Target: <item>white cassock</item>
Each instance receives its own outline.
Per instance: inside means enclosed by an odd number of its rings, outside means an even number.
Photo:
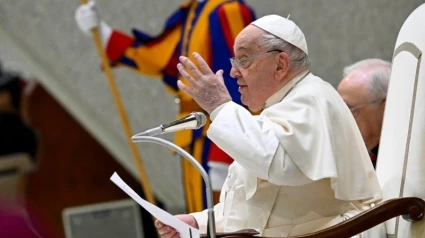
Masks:
[[[358,128],[350,111],[334,88],[329,84],[309,72],[304,72],[292,80],[267,100],[266,107],[260,115],[254,116],[246,109],[232,102],[222,105],[211,114],[212,123],[208,131],[208,137],[235,160],[229,168],[229,173],[221,192],[220,203],[215,206],[216,227],[218,232],[228,232],[244,229],[256,229],[264,236],[276,236],[281,237],[304,234],[331,226],[357,214],[382,198],[381,191],[370,159]],[[206,232],[207,220],[207,212],[192,213],[201,230]]]

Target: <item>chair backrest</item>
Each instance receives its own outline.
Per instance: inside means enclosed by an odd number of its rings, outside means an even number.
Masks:
[[[25,174],[33,169],[35,165],[28,154],[24,153],[17,153],[8,155],[0,156],[0,196],[1,198],[17,200],[20,192],[20,184],[21,180]]]
[[[377,168],[377,174],[385,199],[401,197],[417,197],[425,199],[425,102],[425,62],[423,58],[425,50],[425,3],[416,9],[406,20],[399,33],[396,44],[392,64],[392,70],[387,99],[380,145]],[[386,222],[386,226],[389,237],[407,238],[412,237],[425,237],[425,233],[419,231],[425,229],[424,221],[413,223],[405,221],[400,217],[398,217]]]

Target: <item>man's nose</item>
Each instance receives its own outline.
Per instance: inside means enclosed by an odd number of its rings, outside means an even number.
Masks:
[[[230,75],[232,78],[236,78],[241,76],[240,71],[235,67],[233,65],[230,71]]]

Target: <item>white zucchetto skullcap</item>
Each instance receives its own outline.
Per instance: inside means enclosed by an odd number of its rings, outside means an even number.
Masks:
[[[268,15],[263,17],[262,17],[251,23],[251,24],[256,26],[263,30],[276,36],[277,37],[282,39],[295,46],[300,49],[308,55],[308,50],[306,40],[304,35],[300,28],[292,21],[280,16],[276,15]]]

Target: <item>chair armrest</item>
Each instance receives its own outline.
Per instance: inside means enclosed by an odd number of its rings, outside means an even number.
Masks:
[[[345,221],[320,231],[304,235],[289,238],[311,238],[348,237],[352,237],[388,220],[401,215],[406,221],[421,221],[424,216],[425,201],[423,199],[415,197],[406,197],[402,198],[398,198],[387,200]],[[226,234],[221,234],[221,237],[238,238],[242,238],[253,237],[253,235],[238,235],[230,233]]]
[[[259,234],[256,230],[252,229],[243,229],[245,230],[240,230],[235,232],[231,232],[219,233],[221,232],[216,233],[216,238],[231,237],[252,237]],[[200,238],[207,238],[207,235],[205,234],[201,234]]]

